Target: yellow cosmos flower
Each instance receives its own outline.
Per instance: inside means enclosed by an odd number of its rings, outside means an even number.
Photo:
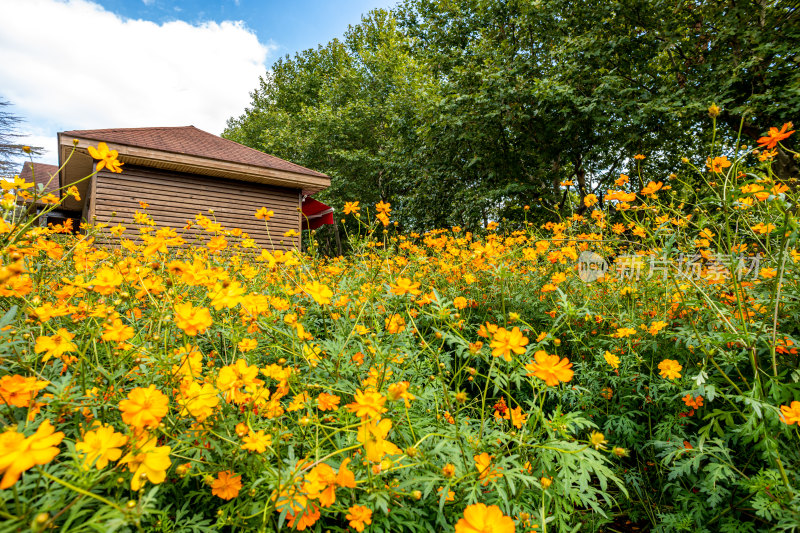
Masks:
[[[596,431],[592,431],[590,435],[589,441],[591,446],[592,446],[596,449],[604,448],[607,441],[605,437],[602,433]]]
[[[302,289],[320,305],[327,305],[331,303],[333,293],[329,287],[316,281],[314,281],[304,285]]]
[[[387,408],[383,407],[387,399],[380,393],[376,391],[356,391],[354,397],[354,401],[346,406],[348,409],[362,419],[371,418],[378,418],[387,411]]]
[[[605,351],[604,356],[605,361],[614,369],[619,368],[620,358],[614,354],[610,353],[609,351]]]
[[[397,455],[403,453],[397,446],[385,439],[392,427],[392,421],[389,419],[375,420],[367,420],[358,428],[357,440],[363,444],[365,453],[368,460],[374,463],[379,463],[384,456],[388,454]]]
[[[387,332],[391,334],[395,334],[400,333],[404,331],[406,327],[406,323],[404,319],[401,315],[397,314],[393,314],[392,316],[385,319],[385,328]]]
[[[134,329],[131,327],[124,324],[120,318],[115,318],[111,324],[107,324],[101,337],[104,341],[123,342],[134,336]]]
[[[682,365],[678,361],[669,359],[664,359],[658,366],[661,376],[668,379],[677,379],[681,377]]]
[[[247,435],[243,437],[243,443],[240,447],[244,450],[262,454],[272,443],[272,435],[266,434],[264,430],[259,430],[255,432],[251,430]]]
[[[127,443],[127,437],[121,433],[117,433],[113,427],[109,426],[103,426],[94,430],[86,432],[82,441],[77,442],[75,448],[84,456],[84,468],[88,470],[93,464],[99,470],[103,469],[108,465],[109,461],[117,461],[122,455],[121,447]]]
[[[218,392],[213,385],[208,383],[202,384],[195,382],[191,382],[181,387],[181,391],[176,400],[181,409],[180,416],[192,416],[199,422],[203,421],[214,413],[215,409],[219,403]]]
[[[49,420],[44,420],[33,435],[26,438],[24,434],[13,431],[0,432],[0,474],[4,475],[0,483],[0,490],[9,488],[17,482],[22,473],[36,465],[44,465],[53,460],[60,451],[58,447],[64,437],[64,432],[54,432],[54,428]]]
[[[43,336],[37,337],[34,350],[36,354],[44,353],[43,361],[48,361],[51,357],[60,358],[65,354],[71,352],[76,352],[77,348],[76,344],[72,342],[74,335],[63,328],[59,328],[55,334],[50,336]]]
[[[176,325],[188,335],[193,336],[204,333],[213,322],[209,310],[203,307],[194,308],[188,301],[174,306],[175,319]]]
[[[112,294],[123,281],[123,275],[115,269],[104,266],[98,269],[95,274],[95,278],[89,282],[92,286],[94,291],[102,295]]]
[[[337,410],[339,406],[340,401],[340,397],[332,394],[325,393],[321,393],[317,398],[317,406],[320,411],[330,411]]]
[[[96,169],[98,172],[104,168],[105,168],[114,173],[120,173],[123,171],[120,167],[124,164],[117,159],[119,154],[117,150],[110,150],[105,142],[99,142],[97,148],[90,146],[87,149],[92,158],[99,160],[97,164]]]
[[[217,283],[214,287],[208,294],[211,299],[211,305],[215,310],[219,310],[223,308],[232,308],[239,304],[242,300],[245,290],[238,281],[223,283]]]
[[[129,453],[120,460],[120,464],[127,464],[130,472],[134,472],[131,482],[131,489],[136,492],[141,488],[144,481],[148,481],[154,484],[161,484],[166,478],[166,472],[171,465],[171,461],[169,457],[171,450],[171,446],[156,446],[158,440],[154,437],[145,442],[134,452]]]
[[[253,350],[258,346],[258,341],[255,339],[246,338],[239,342],[238,345],[239,350],[243,352],[248,352]]]

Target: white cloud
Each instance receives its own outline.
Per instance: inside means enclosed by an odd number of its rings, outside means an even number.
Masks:
[[[15,104],[13,112],[25,118],[31,138],[22,141],[36,146],[49,138],[51,153],[43,161],[55,163],[55,132],[72,129],[193,125],[215,134],[221,133],[229,117],[239,115],[250,102],[249,92],[256,88],[259,76],[265,72],[267,55],[276,47],[260,43],[256,35],[240,21],[209,22],[193,25],[179,20],[160,24],[143,20],[124,19],[87,0],[0,0],[0,95]]]

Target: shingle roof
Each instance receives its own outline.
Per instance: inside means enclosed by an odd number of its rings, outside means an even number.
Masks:
[[[29,182],[33,180],[36,185],[42,184],[44,187],[44,194],[53,193],[58,197],[59,179],[57,172],[59,167],[55,165],[26,161],[19,175],[21,179]]]
[[[177,127],[126,128],[64,131],[63,135],[117,144],[201,157],[308,175],[320,177],[327,177],[326,175],[212,134],[192,126]]]

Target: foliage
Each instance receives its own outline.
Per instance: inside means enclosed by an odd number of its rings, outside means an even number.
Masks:
[[[648,153],[651,174],[664,181],[676,157],[701,154],[710,140],[702,126],[711,102],[722,108],[718,135],[730,143],[741,133],[751,144],[770,126],[796,120],[800,102],[800,72],[796,44],[800,38],[800,10],[787,2],[707,2],[639,0],[615,2],[441,0],[407,0],[392,12],[374,11],[338,41],[278,62],[253,94],[252,106],[239,119],[230,121],[226,135],[235,140],[330,174],[334,183],[327,197],[337,209],[346,201],[388,201],[399,208],[398,223],[420,231],[453,224],[472,230],[503,218],[519,222],[525,215],[518,207],[525,205],[565,208],[567,202],[559,183],[573,179],[580,197],[607,189],[621,172],[632,174],[637,166],[631,153]],[[799,175],[790,153],[779,149],[773,169],[782,180]],[[538,208],[528,217],[543,214]]]
[[[800,517],[800,375],[798,369],[800,287],[796,193],[774,176],[768,138],[757,153],[712,144],[708,159],[686,160],[676,171],[676,181],[692,173],[702,188],[679,190],[649,179],[649,157],[637,157],[642,190],[621,177],[602,206],[570,192],[568,213],[553,212],[545,225],[524,220],[517,227],[492,225],[481,235],[456,227],[417,234],[394,226],[392,207],[383,201],[372,210],[349,205],[351,255],[327,259],[313,244],[303,253],[245,247],[241,230],[223,228],[201,214],[195,218],[208,234],[201,242],[185,243],[179,229],[153,227],[144,207],[136,214],[139,242],[120,238],[117,248],[94,246],[98,233],[111,240],[114,229],[98,225],[77,236],[10,217],[27,184],[16,182],[3,200],[0,302],[0,418],[7,429],[0,435],[0,513],[7,529],[198,531],[224,527],[247,531],[294,529],[465,532],[485,527],[495,531],[598,531],[620,517],[668,531],[795,529]],[[97,151],[114,169],[116,153]]]

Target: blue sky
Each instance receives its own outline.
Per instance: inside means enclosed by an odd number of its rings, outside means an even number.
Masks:
[[[141,18],[157,22],[164,22],[177,19],[192,23],[205,21],[242,20],[255,32],[264,43],[271,42],[276,45],[278,55],[290,54],[325,43],[336,37],[341,37],[348,25],[358,23],[362,15],[375,8],[392,8],[398,0],[299,0],[278,1],[272,0],[224,0],[216,1],[192,0],[101,0],[100,2],[106,9],[129,18]]]
[[[326,43],[342,35],[373,8],[392,8],[398,0],[297,0],[291,1],[219,0],[0,0],[0,96],[13,104],[11,111],[26,120],[21,129],[23,143],[46,148],[40,162],[56,163],[56,132],[68,130],[191,125],[218,135],[222,132],[229,118],[239,116],[250,102],[250,94],[258,85],[260,78],[278,58]]]

